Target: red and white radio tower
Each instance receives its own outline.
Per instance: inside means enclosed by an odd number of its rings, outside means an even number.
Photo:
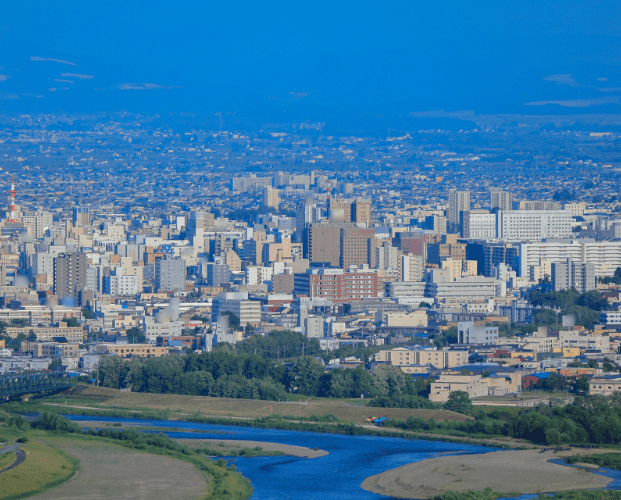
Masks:
[[[15,188],[13,176],[12,175],[11,181],[11,185],[9,205],[9,215],[7,221],[7,222],[11,223],[15,223],[17,222],[15,212]]]

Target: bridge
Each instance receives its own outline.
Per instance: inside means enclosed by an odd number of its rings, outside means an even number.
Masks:
[[[0,376],[0,402],[9,399],[10,396],[14,396],[26,394],[33,394],[48,391],[53,391],[65,389],[72,387],[72,379],[68,374],[57,372],[30,372],[26,373],[4,375]]]

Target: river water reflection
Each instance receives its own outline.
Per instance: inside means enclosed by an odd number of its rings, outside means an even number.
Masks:
[[[236,458],[232,459],[241,473],[251,480],[254,489],[253,500],[294,498],[295,500],[378,499],[386,498],[364,490],[360,486],[365,478],[403,465],[447,453],[463,454],[484,453],[496,450],[491,448],[453,443],[366,436],[353,436],[216,425],[185,422],[96,417],[66,416],[74,420],[84,420],[129,423],[155,427],[176,428],[186,431],[197,430],[202,432],[165,432],[169,437],[187,439],[215,439],[263,441],[322,449],[330,453],[326,456],[310,459],[281,456],[274,457]],[[616,470],[606,474],[616,478],[611,488],[619,489],[621,485],[621,475]]]

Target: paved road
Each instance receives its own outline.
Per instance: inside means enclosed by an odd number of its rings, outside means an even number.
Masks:
[[[15,451],[17,457],[14,463],[2,470],[0,470],[0,474],[9,470],[19,465],[25,461],[26,455],[24,451],[18,449],[19,444],[15,444],[6,446],[0,450],[0,455],[11,451]]]

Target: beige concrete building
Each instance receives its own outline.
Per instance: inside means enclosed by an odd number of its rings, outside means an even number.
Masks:
[[[263,190],[263,206],[269,207],[273,208],[278,209],[279,205],[279,193],[278,189],[273,188],[269,187],[265,187]]]
[[[13,339],[17,338],[18,334],[23,334],[27,336],[33,332],[36,336],[38,341],[50,341],[55,337],[65,337],[69,343],[81,343],[85,338],[85,331],[80,327],[71,327],[61,326],[59,327],[44,327],[6,328],[4,334]]]
[[[378,311],[375,318],[377,322],[381,322],[384,326],[393,327],[428,327],[428,319],[426,310],[418,310],[411,313]]]
[[[593,378],[589,383],[589,391],[591,395],[598,395],[609,396],[621,390],[621,378],[611,379]]]
[[[462,391],[468,393],[470,398],[489,396],[500,396],[517,393],[521,390],[521,373],[512,373],[489,377],[483,377],[480,375],[465,375],[448,372],[441,375],[438,382],[431,384],[429,399],[434,402],[447,402],[451,392]]]
[[[430,364],[437,368],[444,369],[465,365],[468,361],[468,350],[451,350],[445,349],[441,350],[429,349],[423,349],[417,350],[400,347],[390,350],[383,350],[377,353],[373,357],[373,361],[383,362],[387,362],[395,366],[406,367],[410,365],[425,365]]]
[[[155,357],[160,357],[168,354],[170,348],[166,347],[158,347],[151,344],[131,344],[121,345],[111,344],[106,346],[109,353],[118,355],[123,358],[136,357],[148,358]]]

